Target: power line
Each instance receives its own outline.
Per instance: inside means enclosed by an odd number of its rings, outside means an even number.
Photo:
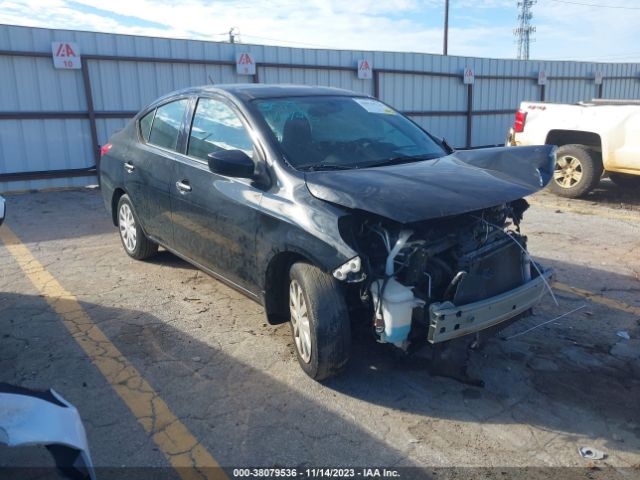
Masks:
[[[229,31],[228,30],[229,39],[229,43],[233,44],[234,43],[236,42],[236,39],[238,35],[239,35],[236,27],[231,27]]]
[[[603,8],[621,9],[634,10],[640,10],[640,7],[625,6],[615,5],[609,5],[597,4],[578,2],[567,0],[550,0],[559,3],[569,4],[576,5],[592,7]]]
[[[520,8],[520,12],[518,16],[519,26],[513,30],[513,34],[517,37],[518,51],[517,59],[528,60],[529,58],[530,43],[533,41],[533,35],[536,31],[536,27],[531,25],[530,22],[533,16],[532,9],[533,5],[537,3],[537,0],[519,0],[516,5]]]

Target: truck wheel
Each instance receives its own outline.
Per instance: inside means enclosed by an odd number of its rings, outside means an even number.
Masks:
[[[117,211],[118,226],[123,247],[128,255],[133,258],[139,260],[143,260],[156,254],[158,250],[158,244],[147,238],[142,229],[135,213],[129,195],[125,194],[120,197],[118,204]]]
[[[290,323],[298,361],[304,372],[312,378],[318,381],[326,379],[340,373],[349,360],[351,344],[351,328],[345,300],[339,284],[333,277],[310,264],[300,262],[295,264],[290,268],[289,291]]]
[[[560,146],[557,151],[557,156],[553,178],[549,185],[550,190],[556,194],[564,197],[577,198],[586,194],[597,186],[603,171],[602,161],[597,153],[582,145],[574,144]]]
[[[617,173],[610,173],[609,177],[612,181],[616,185],[621,188],[630,189],[640,188],[640,175],[623,174]]]

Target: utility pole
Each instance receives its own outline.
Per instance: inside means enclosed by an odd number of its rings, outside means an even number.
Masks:
[[[228,35],[229,33],[229,41],[232,45],[233,44],[235,43],[235,39],[236,33],[235,35],[234,30],[237,28],[233,27],[229,30]]]
[[[448,36],[449,4],[449,0],[445,0],[444,26],[444,38],[443,51],[443,55],[448,55]]]
[[[527,60],[529,59],[530,43],[534,41],[533,36],[536,30],[536,27],[531,25],[531,20],[533,16],[532,12],[532,8],[537,2],[537,0],[518,0],[517,5],[520,12],[518,16],[519,26],[513,30],[513,34],[517,37],[518,52],[517,59]]]

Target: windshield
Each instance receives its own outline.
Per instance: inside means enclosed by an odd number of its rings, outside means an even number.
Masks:
[[[334,169],[367,167],[398,162],[437,158],[447,154],[443,147],[413,123],[399,113],[375,99],[339,96],[314,96],[255,100],[256,106],[278,141],[292,166],[302,170]]]

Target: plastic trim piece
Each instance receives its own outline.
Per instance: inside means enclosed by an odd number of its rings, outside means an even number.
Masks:
[[[17,446],[45,445],[52,453],[58,467],[62,472],[75,478],[87,478],[95,480],[95,475],[83,424],[76,408],[52,389],[42,392],[0,383],[0,442],[12,447]]]
[[[546,286],[553,276],[553,270],[549,269],[542,272],[542,276],[538,276],[526,284],[504,293],[487,299],[461,306],[457,306],[450,302],[432,303],[429,308],[430,322],[428,336],[429,343],[438,343],[486,329],[510,319],[526,311],[539,302],[545,292]]]

